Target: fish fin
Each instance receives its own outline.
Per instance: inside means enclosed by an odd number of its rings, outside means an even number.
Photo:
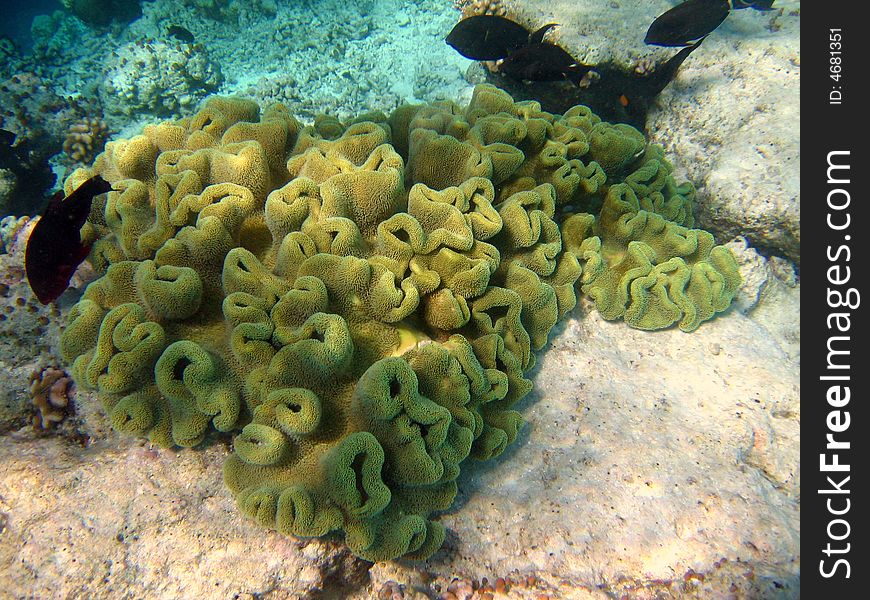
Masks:
[[[707,36],[704,36],[694,43],[683,48],[676,54],[665,62],[663,66],[656,70],[649,79],[650,88],[648,92],[652,97],[659,93],[674,79],[679,68],[688,56],[696,49],[700,46]]]
[[[549,30],[560,25],[556,23],[551,23],[543,26],[534,32],[529,35],[528,41],[528,45],[542,43],[544,37]]]

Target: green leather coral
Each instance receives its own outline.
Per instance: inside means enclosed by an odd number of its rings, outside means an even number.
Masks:
[[[533,387],[526,376],[556,323],[575,306],[578,279],[604,315],[643,328],[666,327],[677,321],[687,331],[726,308],[738,283],[734,259],[705,232],[692,229],[692,186],[675,184],[663,153],[630,127],[604,123],[583,106],[552,116],[534,102],[518,102],[492,86],[479,86],[467,108],[447,102],[398,109],[390,117],[374,114],[347,124],[325,116],[304,129],[279,105],[261,112],[252,101],[214,97],[189,119],[145,127],[142,135],[109,143],[92,168],[75,171],[64,185],[68,190],[97,173],[112,183],[113,190],[97,200],[82,235],[94,242],[90,260],[101,274],[71,311],[60,345],[78,385],[98,392],[115,428],[165,446],[196,446],[215,431],[234,434],[233,451],[224,464],[224,479],[243,512],[262,525],[296,536],[322,536],[338,530],[356,555],[369,560],[428,557],[442,545],[446,532],[434,515],[454,503],[457,476],[469,457],[484,460],[500,455],[516,438],[523,421],[515,406]]]
[[[740,283],[738,267],[733,255],[724,247],[715,245],[712,235],[705,231],[684,227],[655,212],[656,205],[644,209],[631,187],[624,183],[610,187],[599,217],[581,213],[565,220],[563,230],[566,241],[583,262],[582,290],[594,300],[599,311],[607,319],[624,318],[627,323],[641,329],[660,329],[678,322],[683,331],[693,331],[702,322],[728,308]]]

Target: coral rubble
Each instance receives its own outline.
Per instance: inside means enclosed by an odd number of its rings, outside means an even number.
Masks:
[[[0,220],[0,284],[0,362],[5,361],[18,365],[22,357],[32,351],[34,340],[43,339],[50,334],[54,323],[59,321],[60,311],[57,305],[43,306],[35,297],[27,284],[23,267],[26,244],[30,234],[38,220],[27,217],[16,218],[10,216]]]
[[[582,106],[561,115],[546,114],[536,102],[517,102],[492,86],[479,86],[467,108],[449,102],[401,107],[388,116],[369,113],[347,124],[327,117],[304,129],[281,104],[261,111],[252,101],[216,97],[190,118],[146,127],[142,135],[109,143],[91,168],[77,170],[64,183],[67,193],[97,173],[113,184],[83,229],[84,238],[95,240],[90,260],[101,274],[70,313],[60,346],[78,386],[98,392],[115,428],[161,445],[195,446],[213,430],[238,433],[223,473],[243,512],[262,525],[296,536],[320,536],[339,529],[353,553],[368,560],[428,557],[441,546],[446,531],[431,515],[450,506],[457,493],[456,478],[465,459],[498,457],[514,440],[523,419],[513,406],[533,387],[526,375],[555,324],[575,306],[578,277],[606,318],[622,318],[637,328],[694,327],[727,307],[740,281],[734,258],[705,232],[691,229],[692,186],[675,184],[661,150],[631,127],[604,123]]]
[[[276,0],[181,0],[178,4],[190,7],[203,17],[219,21],[237,24],[244,19],[250,19],[252,14],[258,15],[274,16],[278,9]]]

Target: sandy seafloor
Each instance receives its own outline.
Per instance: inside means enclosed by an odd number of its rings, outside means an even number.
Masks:
[[[463,465],[458,501],[440,519],[449,528],[446,546],[425,563],[367,563],[355,559],[338,540],[294,540],[260,528],[240,515],[221,481],[221,464],[229,448],[214,444],[203,450],[163,451],[112,432],[93,395],[77,391],[74,415],[49,433],[35,431],[29,423],[33,408],[28,389],[30,372],[59,362],[56,326],[75,299],[65,295],[58,312],[37,307],[21,277],[22,249],[13,243],[0,258],[0,285],[5,316],[0,331],[0,598],[483,598],[488,597],[545,598],[798,598],[800,592],[799,329],[799,2],[777,2],[777,12],[737,11],[691,57],[649,115],[647,136],[665,146],[678,174],[698,186],[698,225],[733,244],[745,282],[732,308],[689,335],[676,330],[648,333],[603,320],[585,300],[556,328],[531,375],[536,387],[519,408],[527,422],[516,443],[496,461]],[[343,118],[368,110],[390,110],[402,101],[467,100],[471,87],[463,76],[471,65],[442,42],[458,14],[448,1],[251,2],[228,22],[203,17],[190,1],[146,1],[142,19],[99,35],[67,15],[51,22],[38,65],[22,63],[62,95],[103,97],[104,117],[113,135],[133,135],[142,124],[193,111],[199,103],[196,89],[170,113],[146,106],[145,87],[127,92],[142,107],[130,110],[101,88],[111,69],[112,51],[152,36],[159,43],[168,22],[188,27],[223,74],[214,91],[284,102],[304,122],[325,111]],[[651,20],[673,4],[667,0],[524,0],[511,7],[531,24],[559,22],[557,40],[583,60],[633,65],[673,51],[644,47],[642,37]],[[507,592],[489,591],[482,580],[507,579]]]

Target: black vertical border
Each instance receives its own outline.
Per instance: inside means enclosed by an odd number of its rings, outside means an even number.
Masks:
[[[868,250],[870,219],[866,205],[870,199],[863,180],[870,177],[866,148],[870,137],[867,111],[870,107],[870,74],[865,66],[870,58],[865,2],[855,0],[805,1],[801,5],[801,130],[804,153],[801,162],[802,244],[800,275],[802,292],[801,441],[802,464],[801,523],[801,590],[806,598],[864,598],[864,576],[870,568],[866,546],[870,540],[865,524],[868,492],[867,464],[870,459],[867,385],[870,370],[865,312],[870,308]],[[862,295],[857,308],[830,307],[829,292],[838,290],[844,294],[852,287]],[[828,403],[829,388],[836,383],[851,388],[849,404],[835,408]],[[834,371],[828,368],[830,336],[848,336],[833,345],[851,354],[838,356],[839,362],[851,367]],[[848,311],[849,332],[829,330],[829,315]],[[829,464],[836,452],[840,464],[849,464],[849,472],[822,471],[819,456],[825,452]],[[850,183],[831,183],[828,179],[829,159],[851,167],[830,172],[835,180],[848,178]],[[838,442],[850,442],[849,450],[826,449],[828,433]],[[833,192],[832,201],[840,206],[849,198],[847,209],[829,209],[828,196],[835,188],[849,193]],[[831,76],[836,55],[842,58],[839,81]],[[830,574],[839,558],[849,563],[849,578],[842,562],[830,577],[823,576],[822,569]],[[835,286],[828,277],[843,278],[849,266],[850,281]],[[850,423],[846,430],[832,434],[829,424],[842,429],[846,410]],[[822,380],[824,376],[846,374],[849,381]],[[827,219],[839,226],[845,223],[846,212],[850,219],[848,228],[833,230]],[[840,30],[842,48],[837,49],[832,30]],[[847,493],[830,493],[823,491],[835,489],[827,477]],[[827,504],[841,512],[848,504],[848,513],[832,515]],[[830,542],[832,548],[849,552],[825,554]],[[829,533],[846,539],[830,539]],[[843,95],[837,103],[835,91]]]

